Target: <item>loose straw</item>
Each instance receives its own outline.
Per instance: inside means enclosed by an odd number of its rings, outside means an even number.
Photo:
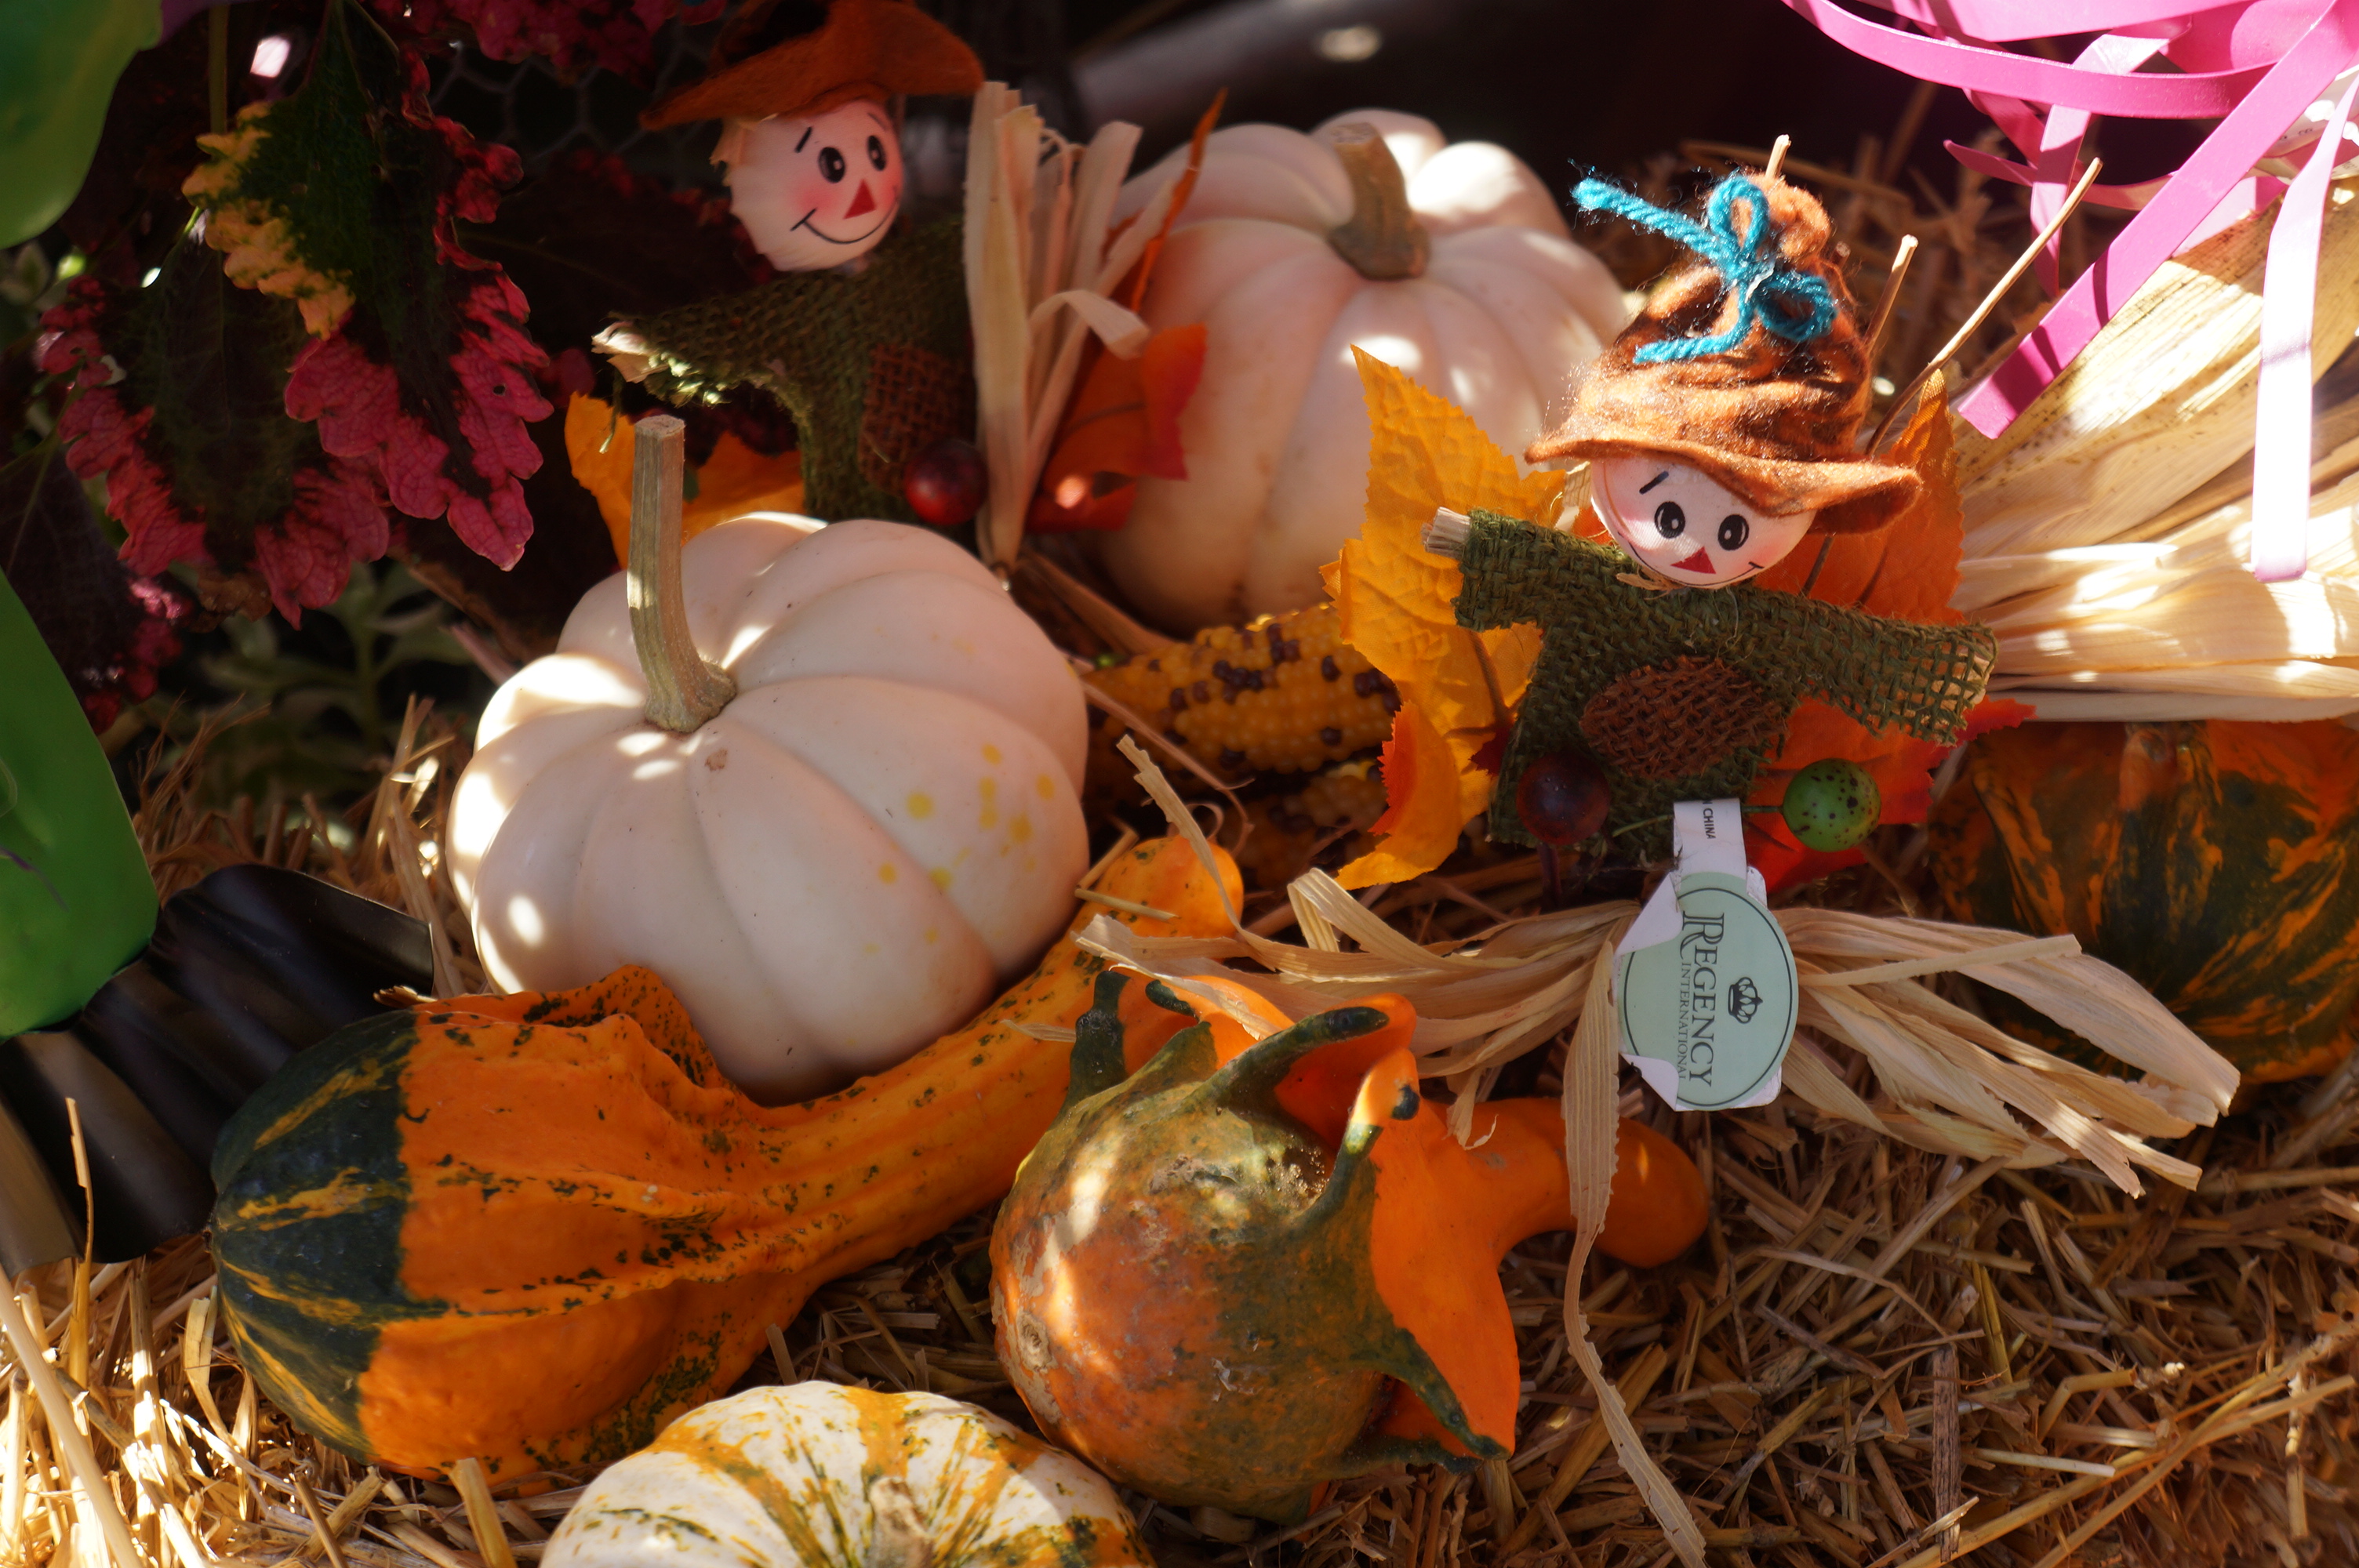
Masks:
[[[39,1336],[25,1317],[14,1289],[0,1288],[0,1328],[34,1387],[49,1422],[51,1438],[67,1460],[89,1501],[117,1568],[146,1568],[112,1492],[107,1473],[100,1467],[92,1448],[74,1420],[73,1406],[47,1359]]]

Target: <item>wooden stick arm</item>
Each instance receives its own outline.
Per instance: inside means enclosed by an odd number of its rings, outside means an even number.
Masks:
[[[1425,550],[1454,559],[1462,557],[1471,529],[1471,521],[1466,515],[1447,508],[1439,508],[1421,532],[1420,542]]]

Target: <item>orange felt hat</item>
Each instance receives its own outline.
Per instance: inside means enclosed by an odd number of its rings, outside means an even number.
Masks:
[[[881,101],[896,94],[973,95],[984,82],[978,57],[956,35],[905,0],[829,0],[822,9],[809,0],[756,0],[738,14],[717,40],[707,74],[664,97],[641,114],[644,126],[657,128],[701,119],[814,115],[857,98]]]
[[[1750,177],[1767,200],[1769,233],[1785,268],[1821,279],[1834,310],[1825,329],[1804,342],[1783,338],[1757,321],[1729,350],[1649,361],[1649,347],[1720,333],[1737,327],[1741,308],[1712,265],[1700,259],[1658,287],[1642,311],[1586,371],[1565,423],[1527,449],[1526,461],[1655,455],[1700,470],[1771,515],[1817,510],[1813,533],[1866,532],[1883,526],[1915,500],[1920,481],[1914,470],[1859,453],[1854,445],[1869,407],[1868,359],[1824,210],[1815,198],[1773,176]]]

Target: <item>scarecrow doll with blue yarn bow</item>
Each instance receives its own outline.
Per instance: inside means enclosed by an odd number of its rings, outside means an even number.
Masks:
[[[1736,174],[1712,192],[1701,224],[1594,179],[1582,182],[1573,200],[1666,233],[1695,252],[1582,377],[1566,422],[1527,449],[1526,460],[1588,460],[1592,503],[1618,549],[1503,514],[1440,513],[1426,532],[1426,547],[1458,559],[1465,580],[1454,605],[1459,624],[1476,631],[1537,622],[1544,643],[1505,756],[1489,826],[1495,841],[1536,843],[1517,812],[1518,783],[1534,761],[1570,752],[1597,763],[1611,793],[1607,828],[1648,859],[1667,851],[1672,803],[1744,795],[1802,701],[1821,699],[1872,729],[1897,726],[1923,740],[1953,743],[1984,695],[1996,650],[1986,627],[1907,622],[1750,583],[1811,535],[1875,531],[1919,499],[1919,474],[1857,449],[1868,403],[1868,353],[1821,203],[1775,176]]]

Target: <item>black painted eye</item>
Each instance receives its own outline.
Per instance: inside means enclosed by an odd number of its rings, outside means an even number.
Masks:
[[[1745,518],[1739,514],[1731,514],[1722,519],[1717,535],[1719,544],[1723,549],[1733,551],[1742,548],[1749,535],[1749,525]]]
[[[847,165],[843,156],[836,147],[829,146],[821,149],[818,157],[818,166],[824,178],[831,183],[840,182],[845,176]]]
[[[886,153],[880,138],[873,135],[867,138],[867,150],[869,160],[875,170],[882,171],[886,168]]]
[[[1684,531],[1686,521],[1684,511],[1677,503],[1667,501],[1658,505],[1654,517],[1655,525],[1658,533],[1666,538],[1676,537]]]

